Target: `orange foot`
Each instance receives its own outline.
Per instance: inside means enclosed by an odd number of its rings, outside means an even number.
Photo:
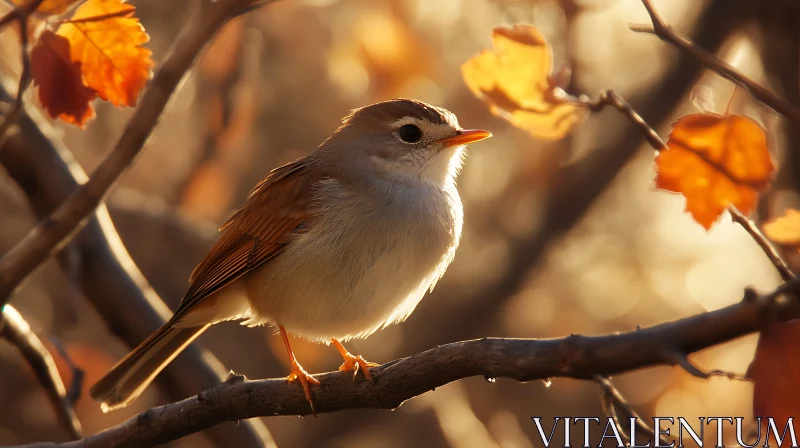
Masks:
[[[305,397],[311,408],[312,413],[316,416],[313,396],[311,392],[309,384],[319,385],[321,383],[304,370],[302,366],[297,361],[290,346],[288,336],[283,326],[279,325],[279,329],[288,354],[291,366],[290,374],[286,378],[289,383],[297,380],[301,383]]]
[[[363,373],[364,377],[368,380],[372,379],[369,368],[379,366],[379,364],[366,361],[362,356],[353,355],[336,339],[332,337],[331,341],[344,359],[344,363],[339,367],[338,371],[346,371],[353,370],[353,378],[354,382],[359,370]]]
[[[300,364],[296,360],[292,360],[291,370],[289,375],[286,377],[288,382],[299,381],[304,391],[305,397],[311,407],[312,413],[316,415],[313,397],[309,384],[319,385],[321,383],[310,374],[306,372]]]

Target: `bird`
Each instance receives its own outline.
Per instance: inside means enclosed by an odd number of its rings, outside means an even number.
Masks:
[[[445,272],[454,257],[462,233],[463,207],[455,182],[464,161],[466,145],[493,136],[486,130],[463,130],[453,112],[420,101],[400,98],[380,102],[352,110],[333,133],[309,154],[273,170],[253,188],[242,207],[220,228],[220,237],[190,275],[189,288],[170,320],[117,363],[89,392],[105,412],[126,407],[138,397],[157,375],[185,348],[213,324],[237,319],[246,326],[271,325],[281,334],[291,366],[287,381],[299,382],[313,413],[314,405],[312,386],[320,383],[300,365],[291,348],[289,334],[319,343],[332,343],[345,361],[338,370],[360,372],[370,380],[370,368],[378,365],[350,353],[341,343],[354,338],[364,338],[391,324],[404,321]]]

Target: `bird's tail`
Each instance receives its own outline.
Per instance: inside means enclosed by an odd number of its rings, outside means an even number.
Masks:
[[[179,328],[168,322],[142,343],[118,363],[102,378],[92,387],[90,394],[95,400],[100,401],[102,410],[107,412],[125,407],[138,398],[146,387],[150,384],[160,371],[166,367],[175,357],[210,326],[210,324],[188,328]]]

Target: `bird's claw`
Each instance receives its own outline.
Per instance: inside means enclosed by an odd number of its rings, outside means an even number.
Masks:
[[[295,361],[292,364],[290,373],[286,378],[288,382],[299,381],[303,389],[305,397],[311,408],[313,414],[316,416],[314,401],[309,384],[319,385],[321,383],[307,372],[303,368],[300,364]]]
[[[379,364],[366,361],[361,355],[353,355],[348,352],[341,354],[344,359],[344,363],[339,367],[338,371],[346,371],[353,370],[353,380],[354,382],[358,373],[360,370],[366,379],[371,381],[372,377],[369,368],[379,366]]]

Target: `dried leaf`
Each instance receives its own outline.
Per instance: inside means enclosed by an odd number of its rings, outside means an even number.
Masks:
[[[51,15],[55,15],[62,14],[74,4],[81,0],[44,0],[36,7],[36,12],[40,14]],[[11,3],[18,7],[22,7],[31,3],[32,0],[11,0]]]
[[[667,142],[668,149],[662,150],[656,158],[656,187],[664,190],[681,193],[686,199],[686,209],[696,221],[708,230],[727,207],[734,206],[746,216],[754,209],[758,198],[758,192],[768,186],[773,170],[763,128],[750,118],[734,115],[724,116],[704,113],[687,115],[676,122]]]
[[[779,244],[787,246],[800,246],[800,211],[792,209],[788,209],[783,216],[764,223],[762,228],[767,237]]]
[[[96,90],[99,97],[112,103],[117,106],[135,106],[139,93],[150,77],[153,64],[150,50],[141,46],[150,40],[138,19],[134,17],[135,7],[120,0],[90,0],[78,7],[73,17],[58,28],[56,33],[70,40],[72,60],[82,62],[82,70],[87,86]]]
[[[49,115],[54,118],[59,118],[68,123],[76,124],[81,127],[95,115],[91,103],[97,93],[83,84],[80,62],[73,62],[70,57],[70,45],[67,39],[46,29],[31,50],[31,69],[34,85],[38,87],[38,93],[41,104]]]
[[[527,131],[535,138],[550,139],[561,139],[583,121],[587,111],[583,108],[566,102],[558,96],[559,86],[564,82],[562,74],[569,73],[562,70],[559,75],[551,76],[552,64],[552,50],[540,33],[535,27],[524,25],[515,25],[511,28],[498,27],[493,30],[494,51],[484,51],[462,65],[462,73],[466,83],[473,93],[487,103],[494,114],[505,118],[518,127]]]
[[[783,430],[788,417],[797,417],[800,413],[800,354],[797,348],[797,342],[800,338],[800,321],[781,323],[775,323],[762,330],[757,347],[755,357],[749,369],[748,376],[754,381],[753,412],[754,416],[769,417],[774,417],[779,432]],[[762,424],[767,423],[765,418]]]

